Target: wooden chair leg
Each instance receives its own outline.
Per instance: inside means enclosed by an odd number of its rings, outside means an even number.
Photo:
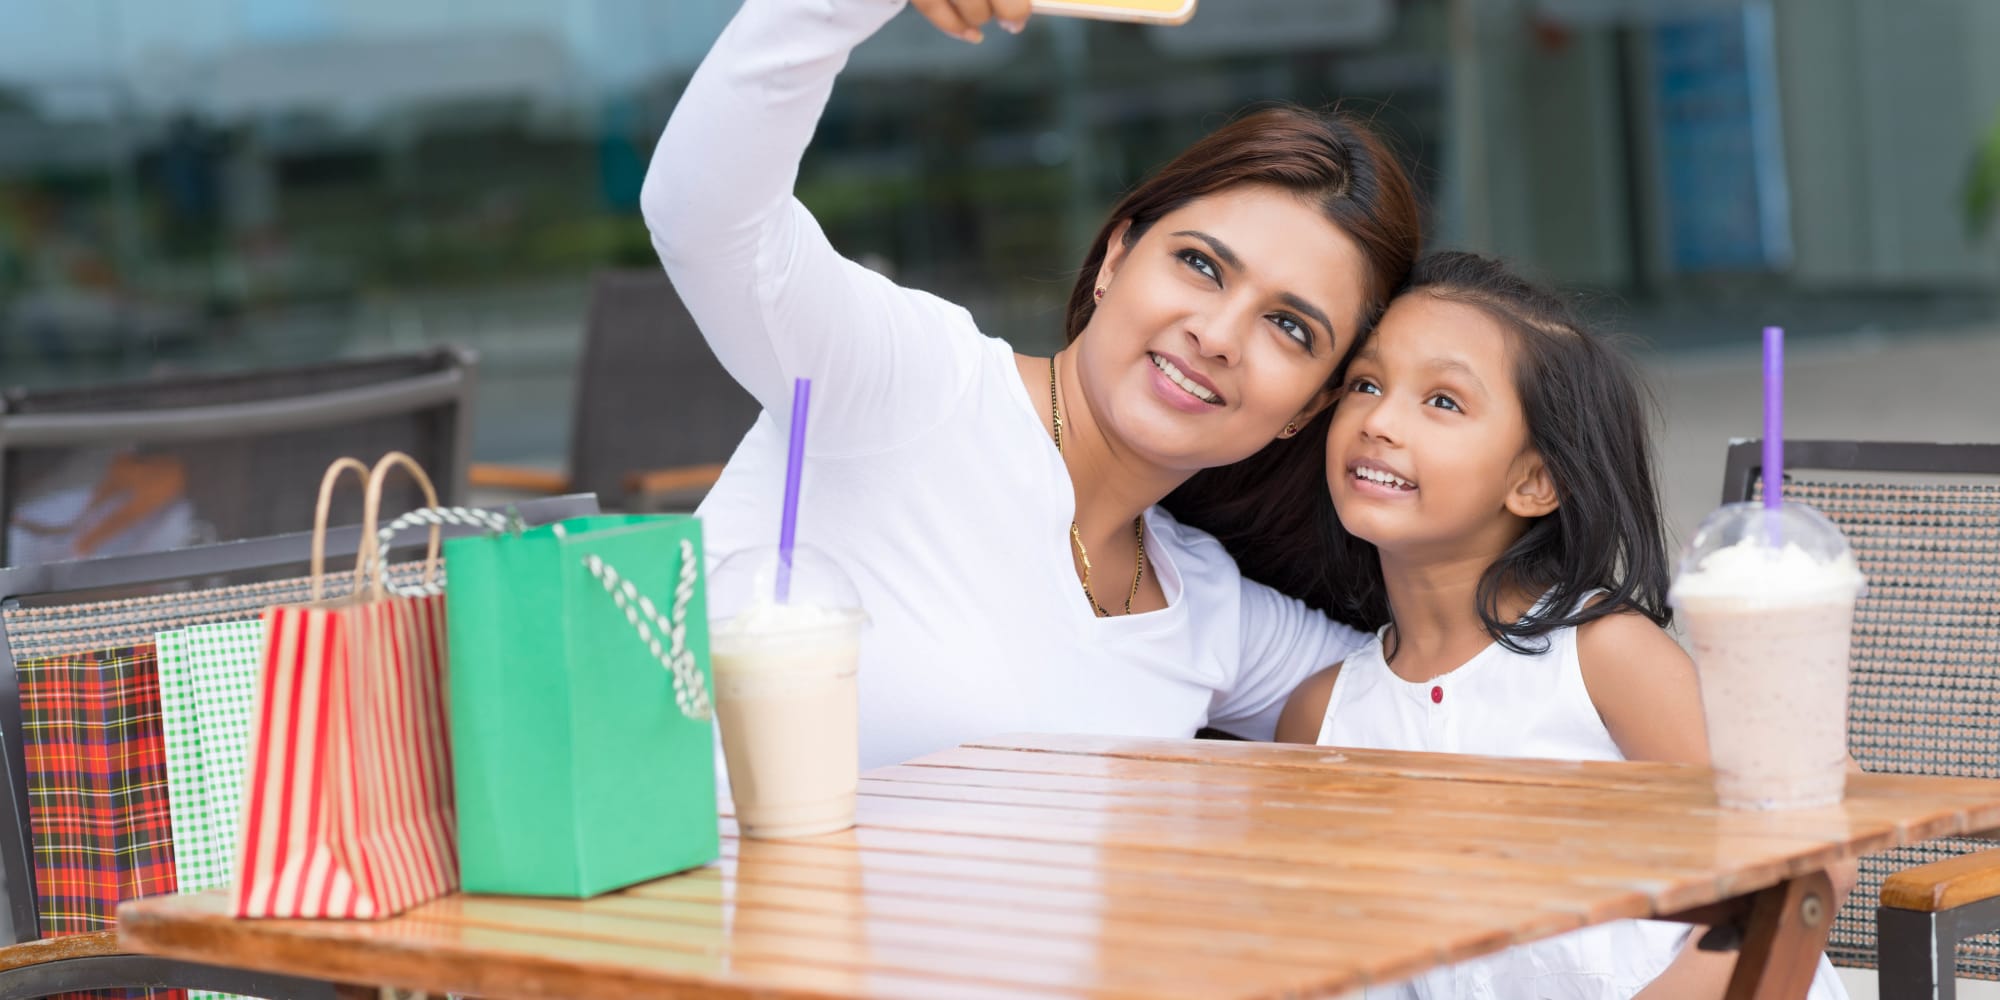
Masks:
[[[1740,955],[1725,1000],[1798,1000],[1808,994],[1835,917],[1831,882],[1825,872],[1817,872],[1787,881],[1757,894],[1753,902]]]
[[[1959,938],[1956,915],[1949,911],[1929,912],[1878,906],[1877,940],[1878,954],[1878,991],[1880,996],[1924,1000],[1956,1000],[1956,948]]]

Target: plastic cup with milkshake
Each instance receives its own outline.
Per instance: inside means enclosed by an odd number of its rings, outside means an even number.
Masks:
[[[857,672],[862,628],[866,621],[849,581],[831,560],[807,547],[794,549],[789,600],[723,601],[728,606],[711,629],[711,660],[718,725],[738,826],[743,836],[755,838],[803,837],[852,827],[858,779],[858,707]],[[779,565],[775,549],[760,548],[732,554],[710,577],[711,592],[768,595]]]
[[[1688,636],[1697,666],[1719,803],[1731,809],[1781,809],[1831,805],[1842,799],[1847,772],[1847,716],[1850,639],[1855,602],[1864,580],[1839,529],[1811,507],[1790,502],[1773,509],[1755,503],[1728,504],[1706,518],[1689,545],[1671,594]]]
[[[1763,462],[1764,502],[1727,504],[1705,518],[1686,548],[1670,596],[1690,640],[1698,672],[1719,804],[1730,809],[1783,809],[1832,805],[1842,800],[1847,772],[1847,715],[1853,611],[1866,583],[1840,530],[1811,506],[1782,502],[1782,332],[1771,327],[1765,335],[1766,415]]]
[[[710,647],[717,719],[740,834],[753,838],[804,837],[852,827],[858,780],[858,666],[861,632],[867,620],[850,580],[832,560],[812,548],[796,544],[796,522],[810,385],[802,378],[795,389],[785,500],[779,545],[743,550],[725,559],[709,577]]]

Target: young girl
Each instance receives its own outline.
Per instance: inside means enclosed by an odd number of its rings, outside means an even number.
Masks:
[[[1582,327],[1564,302],[1477,255],[1447,252],[1419,262],[1406,289],[1352,360],[1326,445],[1326,479],[1332,502],[1359,576],[1349,614],[1380,629],[1373,641],[1300,687],[1283,712],[1277,738],[1291,742],[1544,758],[1707,762],[1704,726],[1694,665],[1665,631],[1668,576],[1641,389],[1629,362]],[[1735,954],[1699,951],[1687,924],[1625,920],[1445,968],[1367,997],[1696,1000],[1723,996]],[[1846,997],[1823,956],[1812,1000]]]

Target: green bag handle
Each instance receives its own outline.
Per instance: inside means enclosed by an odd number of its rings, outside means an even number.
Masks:
[[[382,581],[388,591],[397,596],[436,596],[444,593],[445,584],[442,574],[427,574],[423,580],[409,585],[398,585],[392,582],[388,574],[388,552],[395,536],[401,531],[417,526],[466,525],[483,527],[500,534],[519,534],[524,528],[517,514],[506,514],[475,508],[434,506],[413,510],[398,517],[378,531],[374,559],[375,578]]]
[[[709,721],[713,715],[709,695],[692,653],[686,647],[686,615],[699,578],[692,541],[680,539],[680,571],[670,617],[662,614],[658,606],[612,566],[594,553],[583,558],[583,565],[597,579],[634,628],[639,639],[672,675],[676,702],[682,714],[692,721]]]
[[[613,567],[594,554],[582,560],[587,570],[600,582],[634,628],[639,639],[672,675],[676,702],[682,714],[693,721],[709,721],[713,716],[710,698],[692,654],[686,647],[686,613],[699,579],[692,541],[680,540],[681,567],[670,618],[660,613],[659,607]],[[398,596],[433,596],[444,593],[442,574],[404,587],[388,583],[387,552],[396,533],[416,526],[463,525],[481,526],[501,534],[519,534],[524,526],[517,514],[462,507],[428,507],[407,512],[378,531],[375,575]],[[565,534],[560,524],[552,526],[559,538]]]

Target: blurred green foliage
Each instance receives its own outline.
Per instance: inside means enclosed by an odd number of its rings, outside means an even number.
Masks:
[[[1967,229],[1975,237],[1982,237],[1991,231],[1996,215],[2000,215],[2000,117],[1996,119],[1974,151],[1964,192],[1964,208]]]

